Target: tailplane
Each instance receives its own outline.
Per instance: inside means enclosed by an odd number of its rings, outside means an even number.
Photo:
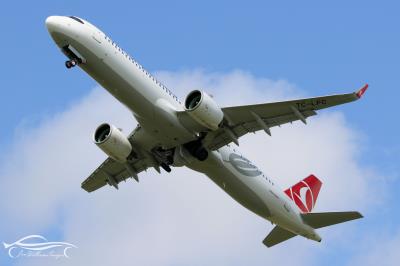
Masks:
[[[267,237],[263,240],[263,244],[267,246],[267,247],[271,247],[275,245],[285,241],[291,238],[296,236],[297,235],[279,226],[275,226],[274,228]]]
[[[320,242],[321,238],[312,230],[341,223],[361,218],[363,217],[360,213],[355,211],[347,212],[337,212],[311,213],[311,212],[315,205],[322,183],[316,176],[310,175],[290,188],[284,191],[293,202],[297,205],[301,212],[302,222],[312,228],[306,229],[311,234],[300,234],[307,238]],[[270,247],[295,237],[297,234],[280,226],[278,224],[263,241],[263,244]]]
[[[303,213],[307,213],[311,212],[315,205],[322,183],[316,176],[310,175],[301,181],[290,188],[284,191],[295,203]]]
[[[304,222],[315,229],[316,229],[337,224],[357,219],[364,217],[358,212],[353,211],[351,212],[336,212],[314,213],[305,213],[301,215]]]
[[[336,212],[314,213],[305,213],[301,214],[304,223],[308,224],[312,228],[316,229],[337,224],[357,219],[364,218],[360,213],[355,211],[350,212]],[[279,226],[275,226],[275,227],[270,233],[263,241],[263,244],[267,246],[267,247],[271,247],[275,245],[290,239],[297,235]],[[313,239],[313,240],[320,241],[320,240]]]

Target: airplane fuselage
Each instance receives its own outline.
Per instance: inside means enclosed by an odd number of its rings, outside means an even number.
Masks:
[[[72,51],[78,53],[84,61],[78,65],[132,112],[144,131],[152,137],[156,145],[167,149],[176,147],[183,143],[196,139],[196,133],[193,129],[186,127],[180,122],[176,113],[184,110],[183,105],[173,93],[155,78],[105,34],[87,21],[60,16],[52,16],[45,21],[52,37],[58,46],[67,54]],[[294,233],[318,241],[322,240],[318,234],[308,225],[303,222],[298,208],[277,185],[272,179],[264,174],[255,166],[238,152],[235,147],[228,145],[211,152],[205,161],[194,160],[184,161],[183,165],[206,175],[240,204],[260,216]],[[141,147],[149,151],[154,147]]]

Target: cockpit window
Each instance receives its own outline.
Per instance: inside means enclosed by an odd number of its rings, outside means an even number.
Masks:
[[[84,22],[80,19],[77,17],[73,16],[69,16],[69,18],[74,19],[74,20],[80,22],[78,23],[84,24]]]

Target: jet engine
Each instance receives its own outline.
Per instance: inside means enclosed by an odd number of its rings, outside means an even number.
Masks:
[[[109,156],[115,160],[123,163],[127,161],[128,156],[132,153],[132,146],[127,137],[117,128],[113,125],[105,123],[99,126],[96,130],[93,137],[95,144]]]
[[[194,90],[188,94],[185,100],[185,109],[192,118],[202,125],[206,127],[211,130],[217,130],[219,126],[223,119],[224,115],[220,107],[216,103],[209,95],[204,92],[198,90]]]

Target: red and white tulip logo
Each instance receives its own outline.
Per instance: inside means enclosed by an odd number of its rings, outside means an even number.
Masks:
[[[311,212],[315,205],[322,183],[318,178],[313,175],[311,175],[306,178],[284,192],[295,202],[295,203],[303,213]]]

